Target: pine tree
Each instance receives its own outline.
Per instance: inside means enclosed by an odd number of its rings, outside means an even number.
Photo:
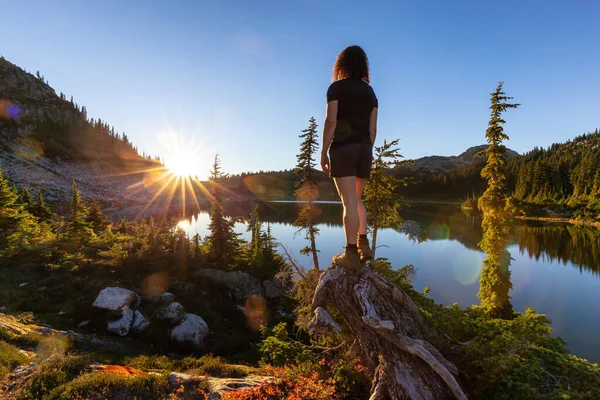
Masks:
[[[21,214],[23,210],[22,206],[19,202],[19,196],[16,191],[12,188],[2,174],[2,170],[0,168],[0,243],[2,238],[7,236],[8,232],[15,228],[21,218]]]
[[[211,262],[220,264],[223,267],[228,268],[232,267],[232,263],[239,253],[240,248],[238,235],[234,231],[235,220],[225,217],[224,212],[223,203],[225,198],[224,194],[225,190],[223,183],[224,174],[221,171],[220,160],[216,154],[213,164],[209,180],[212,198],[211,201],[210,222],[209,227],[210,233],[206,238],[207,252],[208,258]]]
[[[301,254],[312,255],[314,268],[319,270],[318,251],[316,245],[316,237],[319,233],[319,229],[315,226],[315,222],[317,211],[314,202],[318,197],[318,190],[314,167],[316,166],[314,155],[318,148],[318,137],[317,126],[315,118],[311,117],[308,128],[303,130],[299,136],[302,140],[300,147],[300,152],[297,156],[297,164],[294,171],[299,179],[295,185],[296,189],[295,194],[296,198],[305,202],[297,218],[294,222],[294,225],[300,228],[298,232],[305,231],[305,239],[309,241],[309,245],[300,250]]]
[[[27,187],[23,187],[21,191],[20,198],[20,200],[24,207],[28,210],[32,207],[33,201],[33,200]]]
[[[511,216],[508,210],[509,200],[507,196],[505,147],[502,142],[509,139],[502,128],[505,121],[501,118],[501,114],[510,108],[516,108],[520,105],[507,102],[513,98],[506,96],[502,89],[503,82],[500,82],[495,92],[491,94],[491,117],[486,132],[486,136],[489,147],[482,152],[486,157],[486,164],[480,175],[488,181],[488,187],[479,200],[478,205],[483,214],[482,228],[484,233],[483,238],[479,245],[487,254],[481,274],[480,287],[478,295],[482,302],[482,308],[488,313],[497,317],[511,318],[512,313],[512,307],[509,294],[511,287],[509,266],[510,262],[510,253],[506,250],[510,238]]]
[[[55,215],[46,205],[40,189],[38,187],[37,192],[37,197],[36,202],[31,212],[42,221],[48,221],[54,219]]]
[[[372,241],[371,241],[373,257],[375,258],[378,231],[382,228],[392,228],[397,229],[402,225],[403,221],[399,213],[399,208],[405,204],[404,198],[395,191],[399,186],[408,184],[409,179],[399,179],[389,174],[389,170],[394,167],[406,165],[407,161],[401,161],[403,156],[399,153],[399,138],[388,143],[385,139],[383,145],[375,148],[375,155],[370,178],[365,187],[363,203],[367,211],[368,221],[372,231]]]
[[[86,221],[97,231],[102,231],[106,229],[111,223],[108,217],[103,213],[99,203],[97,201],[93,201],[89,209],[88,213],[86,217]]]
[[[90,223],[86,221],[88,214],[88,210],[83,201],[74,179],[72,180],[72,195],[70,205],[70,212],[69,227],[68,229],[71,236],[78,238],[88,236],[92,233]]]

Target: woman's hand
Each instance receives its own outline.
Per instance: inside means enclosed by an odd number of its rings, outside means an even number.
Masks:
[[[329,174],[330,170],[330,162],[327,152],[322,152],[321,157],[321,166],[324,173]]]

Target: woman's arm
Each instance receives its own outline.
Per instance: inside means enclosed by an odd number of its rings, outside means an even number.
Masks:
[[[337,122],[338,100],[327,102],[326,117],[324,125],[323,134],[322,146],[321,159],[321,164],[322,168],[325,173],[329,173],[330,166],[328,157],[327,153],[333,139]]]
[[[371,142],[374,146],[376,137],[377,131],[377,126],[378,108],[376,107],[372,109],[370,117],[369,126],[369,131]]]

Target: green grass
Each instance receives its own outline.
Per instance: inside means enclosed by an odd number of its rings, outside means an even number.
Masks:
[[[18,348],[10,344],[0,340],[0,381],[4,379],[12,369],[20,365],[25,363],[27,361],[27,357],[20,352]]]
[[[22,335],[15,335],[11,333],[6,330],[0,328],[0,340],[1,340],[21,348],[33,349],[42,341],[43,337],[42,335],[33,333],[29,333]]]
[[[49,394],[55,389],[70,382],[78,376],[90,362],[86,356],[75,356],[55,355],[40,364],[38,371],[34,374],[21,395],[20,400],[31,399],[46,399]]]
[[[220,377],[237,378],[246,377],[247,375],[256,371],[256,369],[252,367],[228,364],[223,358],[210,355],[205,355],[199,358],[192,357],[178,358],[172,358],[162,355],[149,356],[145,355],[124,358],[120,364],[147,371],[153,371],[168,372],[172,371],[189,373],[193,375]]]
[[[159,399],[161,400],[169,398],[170,389],[167,377],[155,375],[123,376],[114,375],[103,373],[94,373],[90,374],[85,374],[53,390],[45,399],[52,400],[83,400],[126,399]]]

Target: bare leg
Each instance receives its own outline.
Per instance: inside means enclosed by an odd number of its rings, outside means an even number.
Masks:
[[[356,177],[356,192],[358,203],[359,226],[358,233],[359,235],[363,235],[367,233],[367,215],[365,207],[362,202],[362,196],[365,186],[367,182],[367,179]]]
[[[344,209],[343,220],[347,244],[356,244],[359,227],[360,221],[359,223],[358,200],[356,190],[356,184],[357,178],[353,176],[349,177],[334,178],[335,183],[343,204]]]

